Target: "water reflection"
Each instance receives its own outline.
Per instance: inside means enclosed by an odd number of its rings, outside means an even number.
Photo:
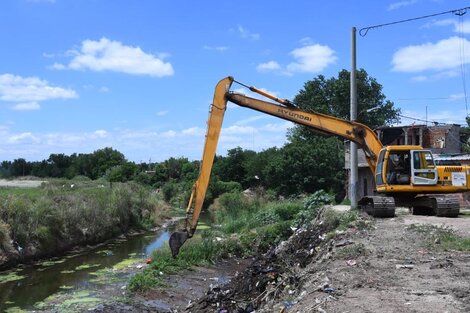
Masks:
[[[38,265],[15,270],[17,275],[25,277],[21,279],[8,282],[0,283],[0,313],[9,307],[19,307],[32,310],[35,303],[42,301],[51,295],[65,289],[72,291],[79,289],[97,289],[104,288],[103,284],[93,282],[94,275],[89,274],[101,269],[110,268],[123,260],[131,258],[142,259],[167,242],[170,234],[167,230],[157,233],[140,235],[122,239],[118,239],[108,244],[78,255],[72,255],[59,259],[54,259]],[[8,274],[0,272],[1,276]],[[9,271],[8,273],[14,273],[15,271]]]

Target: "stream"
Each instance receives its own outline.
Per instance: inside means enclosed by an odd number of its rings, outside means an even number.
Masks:
[[[64,296],[71,294],[76,295],[82,293],[82,300],[92,302],[93,296],[107,288],[123,289],[131,274],[119,272],[115,269],[127,268],[129,264],[139,262],[143,264],[151,252],[159,248],[169,239],[170,231],[164,230],[157,233],[153,232],[129,237],[122,236],[106,244],[79,254],[68,254],[62,257],[44,261],[32,266],[19,267],[5,272],[0,272],[0,312],[21,312],[21,310],[28,310],[41,309],[41,303],[57,294]],[[58,302],[65,302],[59,298]],[[74,303],[68,299],[69,303]]]

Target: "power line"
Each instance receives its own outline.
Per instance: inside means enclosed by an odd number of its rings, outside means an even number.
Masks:
[[[386,23],[365,27],[360,29],[359,32],[360,36],[365,37],[369,30],[397,24],[409,22],[438,16],[448,14],[453,14],[459,16],[460,51],[460,65],[462,77],[464,95],[466,110],[466,114],[468,117],[468,106],[466,86],[465,63],[465,43],[463,33],[463,17],[467,12],[470,7],[465,7],[463,8],[427,15],[417,17]],[[402,116],[408,118],[408,117]]]
[[[362,28],[359,31],[360,36],[365,37],[367,34],[369,30],[397,24],[428,18],[447,14],[454,14],[458,16],[462,16],[466,14],[468,9],[470,9],[470,7],[465,7],[463,8],[457,9],[438,13],[411,18],[387,23],[370,26]]]
[[[400,116],[400,117],[416,121],[428,123],[428,122],[432,123],[436,125],[447,125],[447,123],[443,122],[439,122],[435,120],[428,120],[412,117],[399,114],[397,115]],[[455,124],[458,125],[463,125],[461,124]]]
[[[466,100],[467,96],[463,96],[465,97],[436,97],[418,98],[402,98],[392,99],[390,100],[397,101],[412,101],[421,100],[419,101],[426,100],[459,100],[465,98]]]
[[[425,122],[425,123],[429,122],[429,121],[422,119],[411,117],[399,114],[398,115],[398,116],[409,119],[416,121]],[[432,123],[436,123],[439,124],[439,122],[432,121]]]
[[[466,116],[468,116],[467,92],[466,89],[466,78],[465,57],[465,41],[463,27],[463,15],[459,15],[459,29],[460,57],[460,65],[464,94],[465,98]]]

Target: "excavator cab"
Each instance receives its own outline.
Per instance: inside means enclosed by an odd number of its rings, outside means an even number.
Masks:
[[[378,157],[376,172],[376,179],[377,185],[387,185],[391,186],[400,185],[417,186],[436,185],[438,178],[437,168],[434,162],[431,151],[425,150],[418,146],[390,146],[381,150]]]

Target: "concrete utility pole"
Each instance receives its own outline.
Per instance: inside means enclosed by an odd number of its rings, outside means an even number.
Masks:
[[[357,96],[356,73],[356,29],[357,28],[353,27],[351,37],[351,51],[352,49],[351,58],[350,87],[350,121],[356,121],[357,117]],[[356,209],[358,204],[357,195],[358,169],[358,158],[357,147],[356,142],[350,141],[350,193],[349,197],[351,204],[351,208]]]

